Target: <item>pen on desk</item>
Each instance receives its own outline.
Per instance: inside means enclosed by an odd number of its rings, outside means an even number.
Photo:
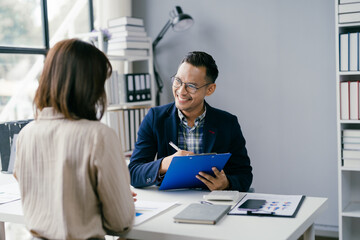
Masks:
[[[171,141],[170,140],[169,145],[172,146],[175,150],[180,151],[182,150],[177,146]]]

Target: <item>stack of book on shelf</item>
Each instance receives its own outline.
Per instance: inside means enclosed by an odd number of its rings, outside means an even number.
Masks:
[[[360,88],[359,81],[345,81],[340,83],[340,119],[345,120],[359,120],[360,118],[360,99],[359,92]]]
[[[343,166],[346,167],[360,167],[360,130],[356,129],[344,129],[343,131],[342,140],[343,146],[342,150]]]
[[[140,125],[145,116],[149,110],[150,106],[149,108],[145,108],[125,109],[117,111],[108,111],[109,121],[109,126],[114,129],[118,136],[119,137],[122,149],[129,158],[130,153],[135,147],[135,143],[137,139],[137,134]]]
[[[342,24],[347,23],[360,22],[360,1],[358,0],[340,0],[339,3],[338,11],[339,15],[339,23]]]
[[[107,95],[107,100],[108,104],[112,105],[117,104],[123,104],[131,102],[138,102],[147,101],[151,100],[151,87],[150,74],[148,73],[119,74],[117,71],[113,71],[112,75],[108,80],[105,86]]]
[[[339,67],[340,71],[359,71],[359,40],[360,40],[359,36],[359,32],[351,32],[347,33],[344,33],[340,34],[339,41],[339,52],[340,50],[339,57],[340,55],[339,62]]]
[[[151,45],[147,37],[144,26],[143,19],[131,17],[122,17],[120,18],[110,19],[108,22],[108,30],[111,35],[111,37],[108,43],[108,55],[133,56],[147,56],[149,48]]]
[[[118,71],[113,71],[111,76],[107,81],[105,85],[105,88],[107,96],[107,100],[108,104],[112,105],[117,104],[122,104],[126,102],[125,99],[126,91],[125,93],[124,80],[124,76],[123,74],[119,74]]]

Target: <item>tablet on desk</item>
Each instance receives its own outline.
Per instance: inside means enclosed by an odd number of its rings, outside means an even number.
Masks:
[[[159,190],[175,189],[186,188],[203,188],[207,186],[195,177],[201,171],[213,175],[212,167],[216,167],[220,172],[223,168],[230,157],[232,153],[224,153],[222,154],[216,154],[181,156],[176,156],[174,157],[160,186]]]

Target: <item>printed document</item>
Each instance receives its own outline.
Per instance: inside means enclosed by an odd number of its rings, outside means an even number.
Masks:
[[[19,187],[20,186],[16,183],[12,183],[14,184],[10,184],[2,185],[0,187],[0,204],[2,204],[18,200],[21,198]]]
[[[255,215],[274,216],[291,217],[295,217],[297,212],[300,207],[305,196],[301,195],[287,195],[265,194],[248,194],[235,205],[228,214],[230,215],[234,214],[235,215]],[[259,209],[255,211],[247,211],[238,207],[242,204],[249,199],[260,199],[266,201],[264,205]]]
[[[145,201],[137,200],[135,203],[135,212],[136,212],[134,224],[135,226],[138,225],[151,218],[171,207],[178,203],[176,202],[165,202]]]

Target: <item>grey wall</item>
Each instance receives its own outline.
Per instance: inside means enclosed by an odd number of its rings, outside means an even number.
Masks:
[[[329,198],[328,210],[318,219],[317,223],[327,225],[337,225],[337,176],[335,70],[335,22],[333,1],[325,0],[189,0],[177,1],[173,0],[133,0],[133,16],[144,18],[148,35],[154,39],[167,20],[169,11],[176,5],[180,5],[186,13],[190,14],[195,20],[194,26],[186,32],[178,33],[169,30],[157,47],[157,61],[165,86],[161,99],[162,104],[173,101],[169,79],[176,71],[179,63],[187,51],[200,50],[210,53],[217,62],[220,73],[215,94],[206,100],[212,105],[224,109],[238,116],[247,144],[248,151],[252,162],[254,177],[253,186],[257,192],[285,194],[302,194]]]

